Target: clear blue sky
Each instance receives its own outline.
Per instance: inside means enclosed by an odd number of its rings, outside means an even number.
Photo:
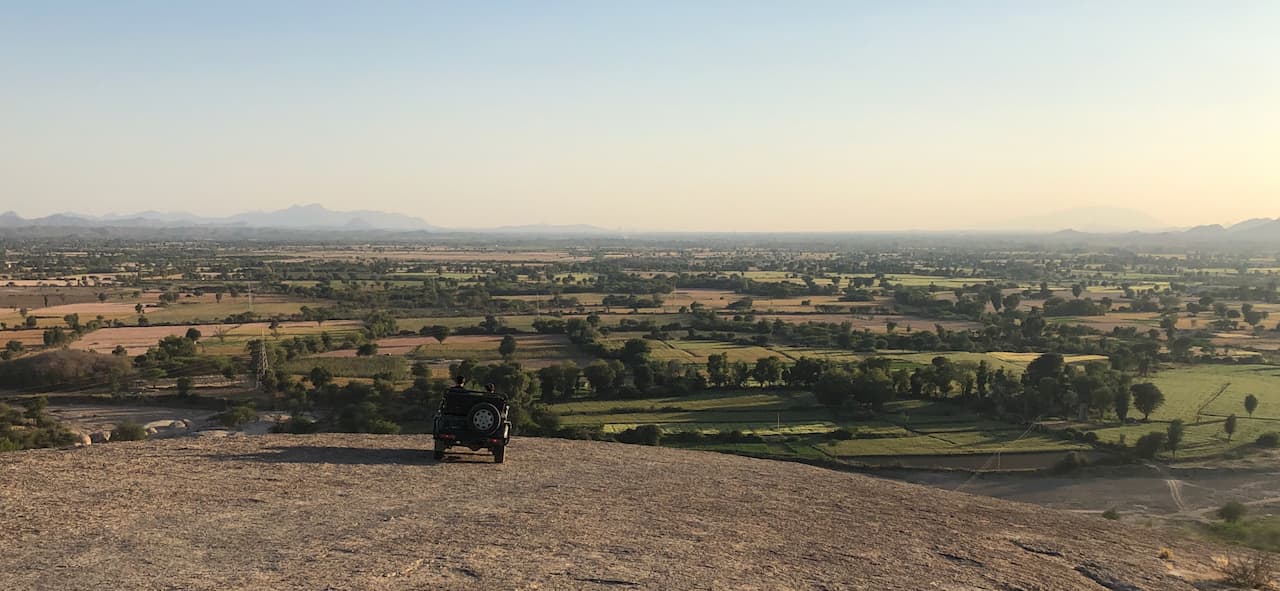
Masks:
[[[0,207],[31,216],[63,211],[92,213],[174,210],[219,214],[316,202],[338,209],[381,209],[412,214],[445,226],[590,222],[605,227],[738,230],[839,230],[965,227],[1076,206],[1116,205],[1142,209],[1173,225],[1280,215],[1280,1],[867,2],[287,2],[63,1],[0,1]]]

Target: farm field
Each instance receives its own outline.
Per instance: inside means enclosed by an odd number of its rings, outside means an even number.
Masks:
[[[1131,444],[1139,437],[1152,431],[1163,431],[1172,419],[1182,419],[1186,424],[1186,442],[1178,455],[1188,458],[1220,454],[1233,447],[1250,444],[1262,433],[1280,430],[1280,367],[1265,365],[1204,365],[1188,368],[1169,369],[1156,374],[1151,380],[1166,395],[1166,402],[1151,415],[1149,423],[1094,429],[1102,441],[1117,442],[1122,436]],[[1233,413],[1238,417],[1238,429],[1230,443],[1223,429],[1224,418]],[[1243,400],[1249,393],[1259,398],[1258,409],[1251,418],[1244,410]],[[1132,410],[1131,416],[1142,416]]]
[[[1087,445],[1067,441],[1053,435],[1031,432],[1024,426],[984,419],[947,402],[910,400],[891,403],[872,420],[851,420],[836,418],[807,392],[726,391],[681,397],[650,398],[641,400],[575,401],[550,405],[566,426],[599,428],[606,433],[616,433],[644,425],[657,425],[667,434],[694,433],[717,436],[732,432],[765,438],[761,443],[687,443],[695,448],[758,453],[787,457],[866,458],[877,456],[956,456],[1004,453],[1057,452],[1086,449]],[[826,434],[843,427],[853,434],[848,440],[831,440]]]
[[[353,321],[331,321],[318,326],[316,322],[283,322],[273,331],[267,322],[236,324],[150,326],[146,327],[120,327],[104,328],[89,332],[71,344],[72,348],[108,353],[118,346],[124,346],[131,356],[142,353],[166,336],[183,336],[190,327],[199,330],[203,335],[200,343],[207,352],[215,354],[230,354],[243,353],[248,342],[261,338],[273,339],[303,336],[317,336],[326,332],[336,338],[359,331],[360,323]]]
[[[196,396],[259,401],[263,406],[306,405],[317,399],[305,377],[317,365],[328,369],[337,388],[388,376],[399,391],[412,385],[409,367],[422,362],[433,377],[444,378],[465,359],[482,364],[504,363],[498,345],[509,332],[518,345],[511,359],[526,372],[526,415],[545,417],[535,400],[573,398],[549,405],[561,428],[622,438],[639,426],[658,425],[669,445],[786,457],[891,464],[987,467],[987,458],[1018,455],[1020,467],[1046,467],[1070,449],[1105,455],[1108,448],[1093,449],[1079,432],[1095,432],[1102,443],[1127,443],[1180,417],[1189,425],[1178,459],[1209,462],[1230,450],[1248,452],[1257,435],[1280,428],[1279,372],[1268,365],[1227,365],[1227,358],[1280,360],[1280,333],[1272,317],[1241,325],[1247,311],[1280,314],[1280,304],[1265,270],[1280,264],[1268,258],[1213,260],[1104,250],[1064,253],[1033,246],[969,250],[945,244],[923,249],[719,246],[533,240],[529,243],[250,244],[234,242],[191,245],[151,243],[88,269],[79,243],[52,257],[45,251],[8,251],[5,263],[14,284],[0,288],[0,341],[19,341],[3,354],[20,359],[56,352],[62,343],[44,346],[48,327],[70,329],[63,317],[75,313],[82,325],[101,317],[108,327],[72,333],[69,348],[108,353],[120,346],[129,356],[129,381],[103,379],[95,395],[176,393],[178,376],[219,367],[217,386],[199,374],[193,383]],[[1014,400],[1000,408],[958,395],[984,367],[1017,377],[1044,351],[1057,351],[1071,367],[1144,351],[1170,401],[1146,423],[1121,425],[1110,413],[1086,423],[1060,399],[1042,416],[1021,416],[1030,407],[1017,399],[1037,394],[1019,383],[1002,391]],[[853,379],[840,414],[818,403],[809,391],[782,392],[748,377],[740,390],[704,390],[708,361],[714,354],[753,368],[760,358],[775,358],[786,368],[804,357],[843,364]],[[858,364],[875,355],[920,377],[915,383],[894,382],[896,401],[874,413],[852,396],[866,372]],[[606,360],[621,372],[598,392],[581,375],[572,386],[532,372],[570,362],[581,368]],[[1042,288],[1062,300],[1111,298],[1105,315],[1043,317],[1043,327],[1026,324],[1046,305]],[[269,393],[254,391],[248,342],[262,337],[276,352],[271,368],[288,387]],[[192,326],[201,332],[194,358],[140,357],[164,337],[185,335]],[[1175,318],[1177,333],[1193,338],[1197,365],[1174,364],[1162,325],[1162,318]],[[621,352],[631,338],[647,343],[648,385],[642,394],[635,354]],[[538,333],[539,318],[572,323],[571,335]],[[1254,417],[1246,417],[1240,401],[1253,392],[1263,401]],[[1222,421],[1235,411],[1241,428],[1227,443]],[[435,324],[451,328],[443,343],[421,333]],[[878,279],[846,303],[853,279]],[[324,311],[325,321],[301,321],[303,306]],[[331,409],[313,406],[306,411],[332,425]],[[405,417],[404,429],[421,431],[421,416]],[[952,399],[910,399],[944,391],[958,394]],[[257,322],[225,322],[253,311]],[[1236,326],[1212,326],[1220,316],[1235,320]],[[545,383],[554,383],[558,396],[543,396]],[[16,331],[28,317],[37,327]],[[118,275],[121,286],[98,280]],[[387,408],[389,422],[403,409]],[[1136,373],[1132,357],[1120,360]]]
[[[468,359],[485,362],[502,360],[498,349],[503,337],[496,335],[457,335],[448,337],[443,344],[431,337],[407,336],[389,337],[377,340],[379,356],[395,356],[427,361],[457,361]],[[565,361],[580,361],[584,360],[564,335],[514,335],[518,347],[512,359],[533,367]],[[357,356],[355,350],[346,349],[324,352],[312,358],[348,358]]]

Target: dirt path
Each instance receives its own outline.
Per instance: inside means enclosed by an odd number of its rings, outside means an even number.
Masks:
[[[548,439],[516,439],[507,464],[493,465],[487,455],[457,455],[440,464],[429,459],[427,437],[353,435],[273,436],[218,439],[198,438],[111,444],[75,450],[41,450],[0,454],[0,569],[6,590],[77,589],[773,589],[952,590],[1036,589],[1101,591],[1100,580],[1155,591],[1193,590],[1193,586],[1170,572],[1202,572],[1215,549],[1171,533],[1026,505],[795,464],[692,451]],[[1161,546],[1173,547],[1177,564],[1156,558]]]
[[[1173,479],[1166,479],[1165,482],[1169,489],[1172,500],[1180,512],[1185,512],[1188,510],[1187,506],[1182,497],[1181,490],[1184,483],[1182,481]]]

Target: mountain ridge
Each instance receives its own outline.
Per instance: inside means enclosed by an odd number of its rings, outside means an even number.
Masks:
[[[389,235],[393,237],[410,238],[420,233],[484,234],[518,236],[592,236],[597,237],[639,235],[731,235],[735,232],[623,231],[586,224],[539,224],[507,225],[489,228],[442,227],[410,215],[372,210],[337,211],[316,203],[275,210],[245,212],[221,217],[204,217],[184,212],[165,212],[152,210],[131,214],[114,213],[98,216],[64,212],[36,218],[25,218],[13,211],[0,212],[0,230],[65,228],[96,229],[176,229],[185,228],[202,229],[209,233],[276,229],[296,231],[323,231]],[[1207,224],[1184,228],[1133,229],[1120,222],[1109,229],[1094,223],[1092,227],[1068,224],[1081,215],[1103,217],[1107,211],[1136,212],[1122,208],[1077,208],[1072,215],[1059,215],[1056,227],[1034,221],[1052,218],[1057,214],[1029,217],[1025,228],[1010,220],[981,228],[931,231],[921,230],[862,232],[781,232],[787,235],[846,235],[869,234],[885,235],[906,234],[928,236],[1013,236],[1056,241],[1079,240],[1123,240],[1143,242],[1177,239],[1193,243],[1208,242],[1280,242],[1280,218],[1257,217],[1232,224]],[[1160,225],[1153,217],[1147,226]],[[746,232],[765,236],[768,232]]]
[[[423,230],[436,231],[441,229],[419,218],[403,214],[369,210],[342,211],[329,209],[319,204],[306,204],[275,210],[257,210],[219,217],[208,217],[182,212],[162,212],[151,210],[134,214],[109,214],[102,216],[91,216],[69,213],[60,213],[28,220],[11,211],[0,214],[0,227],[49,226],[102,227],[153,225],[159,224],[171,227],[202,226],[261,228],[289,228],[312,229],[337,228],[375,229],[397,231]]]

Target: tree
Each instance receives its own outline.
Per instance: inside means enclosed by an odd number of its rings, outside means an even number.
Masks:
[[[710,381],[717,387],[723,387],[729,380],[729,363],[726,354],[712,354],[708,356],[707,368]]]
[[[785,373],[785,379],[789,387],[796,388],[813,388],[827,367],[827,362],[802,355]]]
[[[745,384],[751,373],[751,367],[744,361],[737,361],[732,364],[729,369],[729,383],[736,387],[741,387]]]
[[[763,357],[758,359],[755,366],[752,371],[752,377],[763,386],[766,387],[781,380],[782,372],[783,368],[780,360],[775,357]]]
[[[1135,445],[1135,452],[1138,457],[1146,459],[1153,459],[1164,446],[1165,442],[1166,433],[1157,431],[1154,431],[1139,438]]]
[[[568,362],[561,365],[561,379],[558,388],[563,398],[567,399],[571,398],[576,391],[581,374],[581,370],[577,365],[572,362]]]
[[[191,327],[186,330],[185,337],[189,339],[194,342],[199,340],[202,336],[201,331],[195,327]]]
[[[857,402],[867,405],[878,411],[882,409],[884,404],[892,400],[894,396],[894,390],[893,381],[883,369],[877,368],[868,368],[859,375],[854,383],[854,397]]]
[[[616,375],[614,369],[607,363],[603,361],[597,361],[583,368],[583,373],[591,387],[598,395],[612,391],[614,382]]]
[[[1126,422],[1132,401],[1132,396],[1129,388],[1120,387],[1114,392],[1115,398],[1114,403],[1116,416],[1122,423]]]
[[[991,374],[990,366],[987,361],[984,359],[979,361],[978,365],[975,372],[975,377],[977,394],[979,398],[987,398],[988,390]]]
[[[1102,376],[1092,373],[1086,373],[1072,377],[1070,382],[1072,390],[1078,395],[1078,404],[1088,411],[1097,411],[1100,415],[1106,411],[1114,401],[1114,394]]]
[[[1021,296],[1016,293],[1012,293],[1005,296],[1003,302],[1003,307],[1006,312],[1011,312],[1017,309],[1021,301]]]
[[[550,402],[555,400],[557,391],[559,390],[563,372],[562,367],[558,365],[550,365],[537,370],[541,396],[544,402]]]
[[[1078,298],[1080,297],[1084,290],[1081,284],[1077,283],[1077,284],[1072,285],[1071,292],[1072,290],[1073,297]]]
[[[508,334],[503,337],[498,348],[500,355],[506,360],[510,360],[514,355],[517,349],[517,343],[515,339],[512,335]]]
[[[430,327],[429,328],[429,336],[437,340],[441,345],[450,336],[451,330],[448,326],[440,325],[435,325]]]
[[[372,338],[380,338],[398,333],[397,319],[388,312],[384,310],[377,310],[365,316],[364,321],[365,326]]]
[[[315,389],[320,389],[332,382],[334,375],[328,368],[321,366],[314,366],[309,373],[309,379]]]
[[[376,355],[378,351],[378,343],[370,342],[362,344],[357,348],[356,355],[359,356],[372,356]]]
[[[1253,394],[1248,394],[1244,400],[1244,407],[1251,419],[1259,404],[1258,398]]]
[[[1224,421],[1223,428],[1228,437],[1228,441],[1229,443],[1237,429],[1237,416],[1233,413]]]
[[[825,371],[814,386],[815,397],[821,403],[837,413],[853,393],[854,385],[854,376],[849,372],[843,369],[836,368]]]
[[[642,363],[632,367],[632,373],[634,386],[639,392],[643,393],[649,390],[653,383],[654,377],[654,372],[652,367],[647,363]],[[687,371],[693,371],[697,376],[697,368],[690,366]],[[705,387],[705,378],[702,382]]]
[[[1028,364],[1026,371],[1027,377],[1030,383],[1034,384],[1038,384],[1045,378],[1051,378],[1056,381],[1062,374],[1065,363],[1063,356],[1057,353],[1046,353],[1039,356]]]
[[[642,363],[647,363],[650,350],[650,345],[648,341],[644,339],[631,338],[627,340],[624,344],[620,354],[621,359],[626,366],[633,367]]]
[[[193,384],[193,381],[191,377],[184,376],[178,378],[176,382],[176,386],[179,396],[185,397],[190,395]]]
[[[58,347],[70,341],[70,338],[64,330],[60,327],[52,327],[45,330],[43,334],[43,341],[46,346],[51,347]]]
[[[1176,451],[1184,437],[1185,429],[1182,419],[1175,419],[1169,423],[1167,428],[1165,445],[1172,453],[1176,458]]]
[[[1165,397],[1161,390],[1155,385],[1151,383],[1139,383],[1131,386],[1134,408],[1143,413],[1143,422],[1149,420],[1149,415],[1165,403]]]

